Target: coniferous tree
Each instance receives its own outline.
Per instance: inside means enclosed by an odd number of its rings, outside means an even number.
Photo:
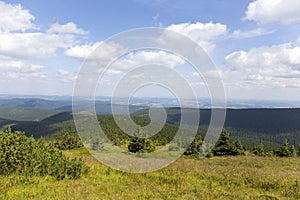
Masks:
[[[129,143],[128,148],[128,149],[130,152],[137,153],[149,153],[155,151],[155,146],[152,140],[151,140],[147,138],[135,138]]]
[[[294,146],[289,146],[288,141],[289,140],[285,139],[282,145],[275,151],[275,155],[283,157],[292,157],[294,156],[296,151]]]
[[[198,155],[201,149],[202,144],[203,140],[201,135],[197,135],[194,139],[191,144],[188,148],[184,153],[184,155]]]
[[[241,143],[238,141],[234,143],[230,141],[230,137],[229,133],[225,130],[222,130],[220,137],[212,151],[212,152],[215,156],[219,156],[234,155],[232,156],[240,155],[244,155],[244,149]]]
[[[258,144],[260,145],[254,147],[253,152],[255,155],[262,156],[266,156],[266,151],[264,146],[263,143]]]
[[[234,142],[234,150],[237,156],[238,155],[245,155],[245,151],[243,146],[241,142],[239,141],[241,140],[236,140],[238,141]]]
[[[289,148],[290,153],[291,157],[296,157],[297,155],[297,151],[294,145],[291,145]]]

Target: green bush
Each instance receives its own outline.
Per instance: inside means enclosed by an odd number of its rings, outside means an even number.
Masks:
[[[135,138],[129,143],[128,148],[128,149],[130,152],[137,153],[149,153],[155,151],[155,146],[152,140],[145,138]]]
[[[8,131],[0,131],[0,175],[8,175],[14,173],[27,176],[42,176],[49,175],[54,177],[59,180],[66,179],[64,178],[75,179],[79,178],[88,171],[87,167],[81,159],[73,158],[75,159],[70,159],[63,155],[61,151],[58,149],[51,143],[48,145],[40,140],[36,141],[31,137],[26,137],[24,133],[17,131],[12,133],[9,129]]]
[[[78,148],[80,148],[84,146],[81,140],[78,135],[79,134],[66,132],[64,134],[60,136],[56,136],[54,143],[54,146],[61,150],[68,150]]]

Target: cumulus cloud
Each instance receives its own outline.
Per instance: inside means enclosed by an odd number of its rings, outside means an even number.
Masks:
[[[262,87],[267,86],[272,88],[277,87],[295,87],[300,84],[299,78],[300,76],[300,47],[294,44],[290,43],[283,44],[271,46],[265,46],[257,48],[253,48],[248,51],[237,51],[230,54],[225,57],[225,64],[231,68],[228,70],[228,74],[234,72],[240,74],[239,76],[236,76],[236,80],[242,85],[245,83],[249,83],[253,86],[258,84]]]
[[[24,59],[47,59],[56,56],[56,51],[61,48],[66,49],[77,44],[77,37],[80,35],[87,34],[87,32],[77,27],[75,23],[71,22],[64,24],[60,24],[58,23],[52,24],[47,32],[39,31],[37,26],[33,22],[35,18],[29,11],[25,9],[19,4],[15,5],[6,3],[0,1],[0,42],[0,55],[8,56],[13,58]],[[31,33],[27,31],[31,29]]]
[[[20,79],[24,80],[25,79],[31,80],[29,79],[32,78],[39,78],[43,79],[49,77],[42,71],[47,67],[40,65],[27,63],[23,61],[19,60],[15,60],[5,57],[1,56],[0,59],[0,78],[2,82],[8,82]]]
[[[91,62],[96,64],[100,62],[114,59],[118,59],[112,64],[111,69],[105,72],[114,75],[120,74],[123,71],[125,71],[141,65],[154,63],[166,66],[172,68],[185,63],[183,59],[173,54],[164,51],[144,50],[135,52],[131,52],[128,54],[119,58],[118,58],[120,50],[121,51],[125,49],[119,45],[115,43],[109,43],[99,42],[94,44],[88,45],[78,45],[71,48],[65,51],[65,55],[72,57],[77,59],[84,60],[84,58],[88,65]],[[96,49],[100,44],[102,49]]]
[[[176,67],[176,66],[185,64],[185,61],[181,58],[173,54],[165,52],[166,51],[151,51],[143,50],[145,51],[134,52],[129,54],[124,58],[117,61],[114,65],[115,66],[116,66],[120,69],[129,69],[133,67],[136,67],[141,65],[154,63],[157,64],[172,68]]]
[[[7,56],[25,59],[43,59],[50,58],[56,55],[56,50],[59,48],[66,48],[71,47],[74,43],[75,38],[71,35],[65,35],[49,34],[38,32],[34,33],[0,33],[0,42],[1,40],[0,49],[0,54]]]
[[[276,22],[279,22],[283,24],[288,24],[294,22],[299,22],[300,20],[300,1],[298,0],[256,0],[252,2],[248,5],[248,6],[244,19],[248,20],[252,20],[255,21],[260,24],[264,24]]]
[[[290,43],[285,43],[287,44],[283,44],[271,46],[267,46],[256,48],[250,49],[248,52],[244,51],[237,51],[232,53],[225,57],[226,62],[231,66],[237,68],[254,68],[252,67],[258,68],[265,67],[269,68],[280,67],[285,67],[289,66],[300,70],[300,46],[294,46]]]
[[[65,55],[78,59],[82,60],[86,59],[87,62],[91,61],[95,61],[95,62],[104,60],[104,61],[112,59],[119,59],[112,65],[120,69],[126,69],[149,63],[155,63],[167,66],[172,68],[178,65],[184,64],[185,62],[183,59],[170,53],[164,51],[144,50],[136,52],[131,52],[127,55],[118,58],[120,52],[125,48],[115,43],[98,42],[90,45],[78,45],[71,48],[65,51]],[[101,44],[101,50],[96,48]],[[114,72],[116,75],[117,73],[115,70]]]
[[[5,3],[6,2],[0,1],[0,11],[1,9],[0,16],[0,32],[18,31],[22,31],[23,32],[29,29],[37,29],[36,25],[32,22],[35,18],[28,10],[23,9],[21,5],[19,4],[14,5]]]
[[[69,23],[63,24],[55,23],[51,25],[47,32],[50,33],[66,33],[73,34],[84,35],[88,33],[88,32],[82,29],[78,28],[76,24],[72,22],[67,22]]]
[[[100,41],[102,42],[97,42],[93,44],[81,45],[77,45],[70,48],[65,51],[65,55],[71,57],[82,60],[86,59],[91,61],[92,60],[96,61],[99,60],[108,60],[113,58],[118,55],[121,50],[123,50],[122,46],[116,43],[111,42],[111,43]],[[101,48],[96,48],[100,46],[101,44]]]
[[[184,35],[190,38],[196,42],[209,53],[211,53],[215,47],[215,45],[214,41],[223,36],[227,34],[227,26],[223,24],[219,23],[214,23],[210,22],[206,23],[197,22],[195,23],[187,23],[173,24],[165,28],[168,30],[174,31]]]
[[[48,59],[57,55],[59,49],[64,50],[77,45],[79,41],[82,41],[82,35],[88,34],[88,32],[78,27],[75,23],[71,22],[64,24],[55,23],[51,25],[47,31],[40,30],[38,26],[34,24],[35,16],[32,15],[29,10],[24,9],[20,4],[11,4],[0,1],[0,74],[0,80],[3,87],[2,91],[23,93],[26,92],[26,88],[32,90],[37,93],[36,86],[39,85],[49,86],[57,92],[54,85],[61,80],[65,81],[68,79],[66,70],[58,70],[57,75],[47,71],[47,67],[40,65],[31,63],[33,60]],[[43,92],[48,92],[47,88],[41,88]],[[16,91],[18,87],[21,91]]]
[[[269,31],[261,28],[256,28],[258,29],[254,29],[247,31],[243,31],[239,29],[234,31],[233,30],[232,36],[233,38],[237,38],[239,39],[255,37],[265,35],[266,35],[270,34],[276,31],[273,30]]]
[[[195,23],[189,23],[173,24],[165,28],[168,30],[178,32],[185,35],[189,37],[193,40],[201,45],[207,52],[211,53],[215,47],[215,41],[219,38],[227,33],[227,29],[226,25],[219,23],[202,23],[199,22]],[[109,59],[113,58],[118,55],[118,53],[126,48],[114,43],[113,44],[109,44],[101,42],[98,42],[93,44],[77,45],[70,48],[65,51],[65,55],[71,57],[82,60],[86,59],[91,60],[104,59]],[[172,55],[170,59],[170,54],[161,51],[159,52],[144,51],[137,54],[129,54],[127,58],[122,61],[123,66],[128,66],[129,64],[133,64],[151,61],[156,62],[160,62],[170,67],[174,67],[174,66],[182,63],[183,61],[176,56]],[[102,46],[101,51],[98,48],[96,52],[95,49],[100,45]]]
[[[18,60],[4,59],[0,59],[0,70],[3,71],[10,71],[27,72],[34,72],[39,71],[45,68],[45,66],[40,65],[28,64],[22,61]]]

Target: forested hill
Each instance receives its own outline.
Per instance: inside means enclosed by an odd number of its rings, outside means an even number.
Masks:
[[[275,109],[226,109],[226,117],[224,127],[229,130],[234,139],[240,139],[244,143],[250,146],[255,145],[261,142],[265,143],[269,147],[275,144],[277,145],[281,143],[286,137],[291,144],[297,145],[300,141],[300,108],[277,108]],[[180,108],[168,108],[167,110],[168,116],[167,123],[178,124],[180,121],[181,116],[180,112]],[[202,127],[206,127],[209,125],[211,114],[211,109],[200,109],[200,121],[199,125]],[[149,111],[145,109],[137,112],[134,114],[141,116],[146,115]],[[185,113],[191,113],[196,111],[193,109],[185,109]]]
[[[276,133],[287,132],[300,131],[300,108],[278,108],[276,109],[227,109],[226,114],[225,127],[232,127],[242,129],[249,131],[269,133]],[[180,120],[180,108],[167,108],[168,118],[167,122],[177,124]],[[211,113],[211,109],[200,109],[200,125],[208,125],[210,121]],[[148,110],[141,110],[135,113],[137,115],[144,115],[148,113]],[[187,113],[191,113],[196,111],[193,109],[185,109]]]

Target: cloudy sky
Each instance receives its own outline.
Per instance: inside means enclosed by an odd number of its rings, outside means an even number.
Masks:
[[[0,1],[0,94],[31,94],[54,95],[72,95],[74,83],[83,61],[98,45],[111,36],[130,29],[146,27],[161,27],[184,34],[200,45],[208,53],[218,69],[205,72],[209,76],[213,77],[218,73],[222,77],[227,97],[239,99],[297,100],[300,96],[300,0],[247,0],[241,1],[219,0],[152,0],[102,1],[92,0],[88,1],[54,0],[45,2],[39,0],[21,1]],[[107,95],[120,75],[133,65],[137,65],[149,60],[179,70],[192,86],[201,90],[204,86],[203,81],[190,70],[181,70],[186,67],[186,62],[177,56],[161,51],[141,51],[128,54],[120,59],[108,73],[102,84],[104,89],[102,95]],[[117,46],[108,46],[106,51],[101,56],[112,56]],[[140,94],[146,96],[149,90]],[[152,91],[154,96],[161,95]]]

